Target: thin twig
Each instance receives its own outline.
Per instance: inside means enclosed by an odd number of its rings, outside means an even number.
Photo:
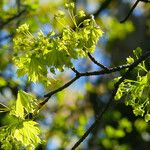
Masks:
[[[120,66],[112,68],[111,68],[108,70],[103,70],[90,72],[80,73],[75,76],[75,77],[65,84],[59,88],[48,93],[43,96],[45,97],[50,97],[54,94],[60,91],[61,91],[69,86],[74,82],[81,77],[89,76],[100,75],[109,74],[114,72],[119,71],[123,69],[127,68],[131,65],[122,65],[124,66]]]
[[[71,80],[59,88],[55,90],[48,93],[49,94],[44,95],[44,97],[50,97],[56,93],[61,91],[69,86],[78,79],[80,78],[80,75],[75,76],[72,80]]]
[[[140,63],[146,59],[150,56],[150,51],[149,51],[143,55],[137,60],[132,64],[131,64],[126,72],[119,80],[115,85],[114,87],[115,87],[109,100],[109,101],[105,107],[98,116],[94,122],[90,127],[83,135],[74,145],[71,150],[75,150],[86,138],[91,132],[98,124],[101,120],[103,116],[103,115],[108,109],[112,103],[116,94],[120,84],[124,81],[132,70]]]
[[[127,65],[116,66],[118,67],[111,68],[108,70],[104,70],[89,72],[80,73],[78,72],[75,77],[62,86],[55,90],[51,91],[43,96],[47,98],[42,102],[39,104],[39,109],[46,104],[51,97],[52,95],[56,94],[56,93],[61,91],[69,86],[73,83],[78,79],[81,77],[89,76],[98,75],[108,74],[118,71],[131,67],[130,66],[129,64],[125,64]]]
[[[130,66],[128,63],[127,65],[123,65],[112,68],[109,68],[109,70],[103,70],[90,72],[80,73],[81,78],[82,77],[87,76],[89,76],[101,75],[113,73],[119,71],[130,67]]]
[[[129,17],[133,11],[136,7],[137,5],[140,1],[141,0],[137,0],[132,7],[127,15],[124,19],[120,21],[120,23],[124,23]]]
[[[88,52],[88,54],[87,52],[88,56],[92,62],[99,66],[100,67],[106,70],[109,70],[107,67],[100,63]]]
[[[47,98],[42,102],[39,104],[39,108],[37,109],[39,109],[45,105],[45,102],[46,104],[51,97],[53,95],[61,91],[69,86],[78,79],[80,78],[80,75],[76,75],[74,78],[62,86],[57,89],[50,92],[43,96]]]

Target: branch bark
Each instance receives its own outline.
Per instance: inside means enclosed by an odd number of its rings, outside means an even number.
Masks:
[[[88,54],[87,52],[88,56],[93,63],[94,63],[98,66],[104,69],[105,70],[109,70],[107,67],[100,63],[88,52]]]

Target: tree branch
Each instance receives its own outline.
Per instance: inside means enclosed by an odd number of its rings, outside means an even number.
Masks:
[[[55,90],[48,93],[49,94],[44,95],[44,97],[49,97],[49,98],[56,93],[57,93],[61,91],[69,86],[78,79],[80,78],[80,74],[77,75],[71,80],[59,88]]]
[[[80,78],[80,75],[76,75],[74,78],[62,86],[57,89],[50,92],[43,96],[47,98],[42,102],[39,104],[39,108],[37,109],[39,109],[45,105],[45,102],[46,104],[51,97],[53,95],[61,91],[69,86],[73,83],[78,79]]]
[[[90,76],[101,75],[108,74],[122,70],[130,67],[130,65],[128,64],[124,65],[118,66],[117,67],[109,68],[108,70],[104,70],[104,69],[99,71],[87,72],[81,73],[76,70],[74,69],[76,68],[72,68],[76,74],[76,76],[65,84],[57,89],[54,90],[44,95],[45,98],[46,96],[46,99],[42,102],[39,104],[39,108],[37,109],[39,109],[45,105],[51,97],[52,96],[58,92],[62,91],[63,90],[68,87],[78,79],[81,77]]]
[[[74,73],[76,73],[76,75],[80,74],[79,70],[78,72],[74,67],[72,68],[71,68]]]
[[[124,19],[120,21],[120,23],[124,23],[129,17],[138,4],[140,1],[141,0],[137,0],[132,7],[125,18]]]
[[[91,132],[98,124],[101,120],[103,116],[103,115],[108,109],[112,103],[116,94],[120,84],[124,81],[132,70],[140,63],[149,57],[150,57],[150,51],[149,51],[143,55],[132,64],[131,64],[126,72],[119,80],[114,86],[114,91],[113,89],[112,94],[109,100],[109,101],[105,107],[98,116],[94,122],[90,127],[83,135],[74,145],[71,150],[75,150],[86,138]]]
[[[107,67],[100,63],[88,52],[88,54],[87,52],[88,56],[93,63],[94,63],[105,70],[109,70]]]
[[[121,21],[120,22],[120,23],[124,23],[129,17],[138,4],[139,2],[150,3],[150,0],[137,0],[134,4],[125,18]]]

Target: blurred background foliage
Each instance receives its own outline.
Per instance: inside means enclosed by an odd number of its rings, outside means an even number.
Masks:
[[[57,150],[70,149],[73,144],[81,137],[97,116],[101,110],[106,105],[112,89],[112,78],[119,76],[119,73],[113,73],[113,74],[96,77],[84,77],[72,85],[68,88],[52,97],[51,99],[41,111],[39,115],[36,119],[42,130],[41,136],[46,143],[39,145],[38,149]],[[21,78],[16,77],[16,67],[13,65],[12,58],[13,47],[12,40],[15,35],[17,27],[25,22],[31,26],[31,32],[36,35],[37,31],[42,30],[46,35],[54,29],[59,34],[62,28],[61,24],[55,22],[54,15],[60,10],[64,10],[64,3],[67,1],[59,0],[1,0],[0,3],[0,102],[6,104],[11,104],[16,98],[17,93],[19,89],[34,93],[37,97],[42,98],[45,93],[62,85],[74,76],[72,71],[67,69],[62,73],[58,72],[54,77],[53,83],[49,89],[44,89],[40,83],[29,83],[26,76]],[[119,23],[128,13],[135,0],[74,0],[76,8],[75,13],[80,9],[84,9],[87,15],[93,14],[97,22],[105,33],[99,41],[95,52],[93,55],[98,61],[109,67],[120,65],[126,62],[126,57],[132,54],[132,50],[139,46],[145,51],[150,48],[150,4],[140,2],[129,18],[125,23]],[[134,116],[131,108],[124,105],[123,100],[118,102],[107,111],[100,123],[90,135],[81,145],[78,149],[85,150],[148,150],[150,146],[150,124],[147,123],[141,118]],[[82,59],[79,61],[73,61],[74,65],[78,70],[83,72],[91,70],[100,69],[94,65],[87,59]],[[7,113],[0,113],[0,127],[7,121]],[[69,24],[73,27],[72,22],[68,18],[62,22]]]

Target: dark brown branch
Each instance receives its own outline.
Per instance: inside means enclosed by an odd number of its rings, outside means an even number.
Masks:
[[[75,72],[77,75],[81,73],[78,71],[73,67],[74,68],[71,68],[73,72]]]
[[[109,70],[103,70],[90,72],[80,73],[81,78],[83,76],[90,76],[101,75],[113,73],[124,69],[129,68],[130,65],[128,64],[126,65],[119,66],[112,68],[107,69]]]
[[[137,0],[134,4],[125,18],[121,21],[120,22],[120,23],[124,23],[129,17],[138,4],[139,2],[150,3],[150,0]]]
[[[94,63],[105,70],[109,70],[107,67],[100,63],[88,52],[88,54],[87,52],[88,56],[93,63]]]
[[[49,94],[44,95],[44,97],[50,97],[56,93],[61,91],[69,86],[78,79],[80,78],[80,75],[76,75],[74,78],[59,88],[55,90],[48,93]]]
[[[50,92],[44,95],[45,98],[46,96],[46,99],[42,102],[39,104],[39,109],[44,105],[46,104],[44,103],[47,103],[49,99],[50,99],[52,95],[56,94],[56,93],[61,91],[69,86],[73,83],[78,79],[81,77],[89,76],[98,75],[108,74],[118,71],[122,70],[129,67],[130,65],[127,64],[127,65],[118,66],[113,68],[109,68],[109,70],[103,70],[90,72],[80,73],[76,70],[77,72],[75,77],[71,80],[62,86],[57,89]],[[72,69],[75,71],[73,67]]]
[[[76,75],[74,78],[59,88],[50,92],[43,96],[47,98],[42,102],[39,104],[39,108],[37,109],[39,109],[45,105],[45,102],[46,104],[51,97],[53,95],[61,91],[69,86],[78,79],[80,78],[80,75]]]
[[[112,68],[111,68],[108,70],[103,70],[90,72],[80,73],[78,74],[71,80],[64,85],[57,89],[48,93],[45,95],[43,96],[46,97],[50,97],[56,93],[61,91],[69,86],[74,82],[81,77],[89,76],[98,75],[109,74],[114,72],[119,71],[123,69],[127,68],[131,65],[122,65],[124,66],[120,66]]]
[[[146,53],[137,60],[132,64],[130,65],[128,70],[126,72],[119,80],[116,84],[115,83],[114,90],[113,89],[112,94],[109,100],[109,101],[105,107],[98,116],[95,121],[90,127],[84,134],[74,145],[71,150],[75,150],[86,138],[91,132],[98,124],[101,120],[103,116],[103,115],[108,109],[112,103],[116,94],[120,84],[124,81],[132,70],[140,63],[146,59],[150,56],[150,51],[149,51]]]
[[[52,97],[50,96],[48,97],[44,100],[44,101],[40,103],[37,110],[40,110],[45,104],[46,102],[47,104],[48,100]]]
[[[124,23],[129,17],[138,4],[140,1],[141,0],[137,0],[132,7],[125,18],[124,19],[120,21],[120,23]]]

